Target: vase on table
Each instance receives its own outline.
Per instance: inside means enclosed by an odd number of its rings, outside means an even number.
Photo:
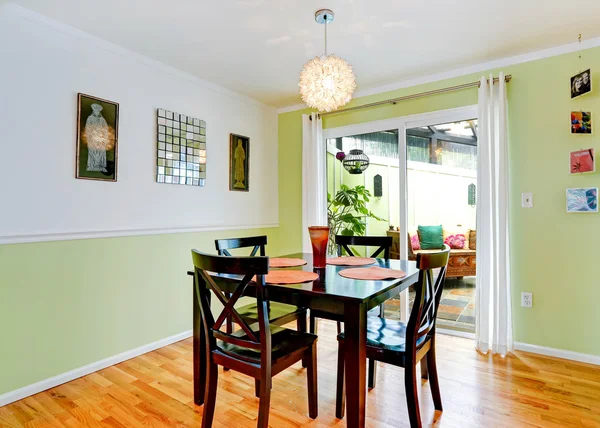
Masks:
[[[310,226],[308,228],[311,242],[312,246],[313,256],[313,268],[326,268],[326,262],[327,246],[329,237],[329,233],[330,229],[326,226]]]

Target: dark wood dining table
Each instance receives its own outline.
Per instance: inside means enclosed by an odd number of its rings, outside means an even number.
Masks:
[[[313,269],[311,253],[296,253],[280,257],[301,258],[307,261],[306,265],[292,269],[316,272],[320,277],[313,282],[289,285],[267,285],[269,300],[290,304],[306,308],[325,311],[339,315],[343,315],[346,349],[351,351],[345,353],[346,417],[348,427],[364,427],[366,406],[366,332],[367,312],[406,289],[418,280],[418,270],[415,262],[402,260],[392,260],[376,259],[374,266],[396,269],[406,272],[406,276],[400,279],[375,281],[367,280],[356,280],[343,277],[337,273],[348,266],[328,265],[323,269]],[[194,403],[198,405],[204,404],[204,396],[206,365],[204,347],[204,336],[201,327],[201,316],[196,293],[194,286],[193,312]],[[234,291],[234,282],[226,275],[217,275],[216,282],[223,291]],[[248,291],[251,295],[252,291],[249,286]]]

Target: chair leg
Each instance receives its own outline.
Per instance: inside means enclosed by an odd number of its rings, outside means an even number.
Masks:
[[[335,412],[336,418],[341,419],[344,417],[345,407],[345,387],[344,364],[345,359],[344,350],[344,346],[342,341],[338,341],[338,359],[337,374],[336,397],[336,410]]]
[[[422,428],[418,399],[417,377],[415,361],[408,361],[405,370],[405,387],[409,417],[411,428]]]
[[[255,379],[255,396],[256,398],[260,398],[260,389],[261,383],[259,379]]]
[[[229,315],[226,320],[226,330],[227,334],[232,334],[233,332],[233,322],[232,317],[233,316]],[[225,293],[227,298],[231,298],[231,293]],[[223,370],[225,371],[229,371],[229,368],[224,366],[223,365]]]
[[[307,380],[308,396],[309,418],[315,419],[318,415],[318,397],[317,374],[317,346],[315,342],[307,353],[308,354],[306,358],[307,362]]]
[[[428,380],[429,378],[429,371],[426,357],[420,360],[421,370],[421,378],[424,380]]]
[[[313,316],[311,312],[311,314],[309,320],[309,327],[310,333],[315,334],[317,334],[317,328],[316,317]]]
[[[306,332],[307,330],[307,324],[306,313],[303,314],[305,315],[300,315],[297,320],[297,331],[302,332]],[[307,367],[307,359],[303,357],[302,362],[302,367],[305,368]]]
[[[377,361],[373,359],[369,359],[368,362],[368,388],[373,389],[371,388],[375,388],[376,382],[377,365]]]
[[[385,313],[384,304],[383,302],[379,307],[379,316],[380,318],[384,318],[385,317]]]
[[[216,401],[218,378],[218,365],[217,365],[207,360],[208,365],[207,370],[207,377],[205,391],[205,398],[201,428],[212,428]]]
[[[431,344],[431,347],[426,356],[428,370],[429,376],[430,387],[434,403],[435,410],[443,411],[443,409],[439,384],[437,369],[435,353],[435,341],[433,340]]]
[[[263,378],[263,381],[259,381],[260,386],[259,403],[259,412],[258,419],[257,428],[268,428],[268,422],[270,410],[271,380],[270,374],[271,376],[270,369],[267,374],[268,378]]]
[[[337,324],[337,333],[338,335],[342,333],[341,322],[338,321]]]

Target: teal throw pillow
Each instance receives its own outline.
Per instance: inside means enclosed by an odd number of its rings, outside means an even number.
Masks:
[[[442,225],[437,226],[418,226],[418,233],[420,242],[420,246],[422,250],[442,249],[444,243],[443,236]]]

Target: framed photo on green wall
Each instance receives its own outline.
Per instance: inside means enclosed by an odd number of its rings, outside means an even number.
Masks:
[[[108,181],[117,181],[118,139],[119,104],[114,102],[79,93],[78,98],[76,165],[76,178],[81,179]]]
[[[250,153],[249,138],[244,136],[234,134],[230,134],[230,160],[229,183],[231,191],[249,191],[249,155]]]

